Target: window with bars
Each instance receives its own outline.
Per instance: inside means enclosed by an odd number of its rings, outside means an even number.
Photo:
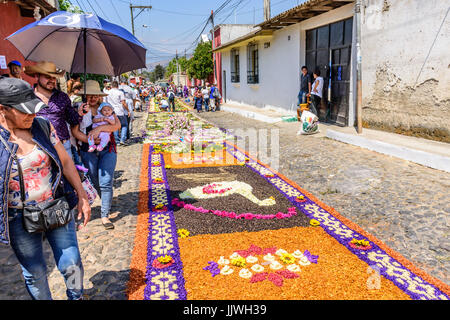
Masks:
[[[247,46],[247,83],[251,84],[255,84],[259,83],[259,74],[258,53],[258,48],[257,43],[252,43]]]
[[[235,83],[239,83],[240,81],[240,74],[239,55],[239,50],[235,49],[232,49],[231,52],[231,82]]]

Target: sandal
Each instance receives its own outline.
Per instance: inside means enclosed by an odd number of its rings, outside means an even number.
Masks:
[[[109,230],[114,229],[114,225],[110,222],[104,223],[102,221],[102,223],[106,230]]]

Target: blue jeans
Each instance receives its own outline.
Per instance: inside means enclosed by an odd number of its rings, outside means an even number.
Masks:
[[[209,102],[210,99],[208,98],[204,98],[205,110],[206,111],[208,112],[209,110],[209,104],[210,100]]]
[[[175,111],[175,100],[173,99],[169,99],[169,109],[171,109],[174,113]]]
[[[31,234],[26,231],[23,227],[22,220],[22,212],[13,209],[9,209],[9,229],[11,242],[11,246],[20,263],[23,273],[27,290],[31,297],[36,300],[51,300],[52,298],[47,279],[47,267],[43,252],[43,233]],[[68,224],[62,227],[46,232],[45,235],[52,249],[57,268],[64,277],[67,289],[66,293],[69,300],[76,300],[82,298],[83,290],[83,281],[84,271],[79,250],[77,239],[75,223],[74,217]]]
[[[117,131],[114,132],[114,135],[116,142],[121,143],[125,142],[127,138],[128,122],[127,116],[125,115],[123,116],[118,116],[121,126],[121,129]],[[120,138],[119,135],[119,131],[120,133]]]
[[[81,151],[81,155],[84,166],[89,169],[88,174],[101,199],[101,217],[108,217],[110,212],[113,195],[113,181],[117,158],[117,154],[113,152],[108,152],[109,147],[107,147],[100,152],[87,152]]]
[[[306,95],[309,93],[306,91],[300,90],[298,96],[298,105],[304,103],[306,103],[307,99]]]

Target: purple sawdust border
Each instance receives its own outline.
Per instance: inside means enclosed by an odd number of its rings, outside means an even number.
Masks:
[[[396,267],[408,272],[409,278],[417,281],[421,284],[432,286],[437,300],[441,294],[449,300],[449,296],[434,285],[421,278],[405,267],[398,261],[390,256],[387,252],[371,241],[372,248],[364,251],[352,248],[349,244],[349,240],[347,237],[336,234],[334,230],[321,224],[320,226],[331,236],[361,260],[365,262],[370,266],[374,266],[379,270],[379,274],[391,281],[399,288],[413,299],[422,300],[430,300],[427,296],[408,290],[408,286],[405,280],[398,280],[397,277],[387,274],[385,266],[381,266],[375,262],[368,259],[367,254],[370,252],[377,252],[389,256],[391,264],[396,263]],[[314,216],[309,211],[305,209],[305,206],[315,204],[321,212],[330,214],[331,220],[338,222],[343,229],[350,229],[354,234],[354,238],[361,239],[367,239],[364,236],[347,226],[342,222],[306,196],[299,190],[287,182],[274,172],[274,178],[267,178],[255,169],[247,164],[244,165],[255,172],[260,175],[282,194],[295,206],[304,214],[309,218],[313,220]],[[305,197],[306,201],[299,204],[295,199],[296,198],[288,195],[270,180],[280,179],[285,183],[289,185]],[[227,151],[231,153],[237,160],[239,160],[235,154],[236,152],[242,154],[244,158],[248,158],[245,154],[230,143],[226,142],[228,147]],[[250,158],[250,163],[257,163],[268,170],[272,171],[259,163]],[[416,286],[416,290],[420,289]]]
[[[152,281],[154,277],[158,277],[164,272],[171,272],[175,271],[176,283],[177,288],[170,287],[169,290],[177,294],[178,296],[177,300],[186,300],[185,280],[183,274],[183,265],[180,257],[180,253],[178,241],[177,231],[174,218],[173,209],[165,212],[152,212],[153,205],[152,200],[152,191],[153,181],[151,171],[152,166],[151,162],[153,151],[153,145],[150,144],[148,177],[149,181],[149,215],[149,227],[147,259],[146,282],[146,286],[144,292],[144,300],[149,300],[152,295],[157,294],[160,290],[159,284]],[[163,215],[170,220],[171,231],[170,236],[172,240],[173,249],[169,253],[175,262],[172,265],[163,269],[157,269],[152,266],[154,260],[163,254],[159,252],[154,251],[153,240],[152,220],[161,215]],[[168,183],[165,168],[164,157],[160,154],[161,159],[160,159],[167,198],[169,206],[171,202]],[[168,280],[163,278],[159,281],[166,281]],[[168,299],[168,296],[161,298],[164,299]],[[153,253],[157,253],[154,257]],[[155,275],[150,275],[155,272]]]

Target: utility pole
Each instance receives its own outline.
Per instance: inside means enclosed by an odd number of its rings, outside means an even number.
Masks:
[[[214,15],[213,10],[211,10],[211,14],[212,32],[212,50],[214,50],[215,39],[214,20]],[[216,67],[215,54],[213,51],[213,81],[215,84],[216,80]]]
[[[132,25],[132,33],[134,37],[135,35],[134,20],[146,9],[150,9],[153,7],[151,6],[133,6],[130,2],[131,23]],[[138,13],[135,18],[133,15],[133,9],[141,9],[139,13]],[[133,72],[134,74],[134,71]]]
[[[356,45],[357,55],[356,53],[357,59],[357,104],[356,108],[357,122],[357,133],[360,134],[362,133],[362,77],[361,62],[362,58],[361,53],[361,0],[356,0],[355,7],[356,32]]]
[[[179,85],[179,69],[178,58],[178,54],[176,49],[176,59],[177,75],[177,88]]]
[[[135,19],[146,9],[150,9],[153,7],[151,6],[135,6],[130,3],[131,20],[132,26],[132,34],[135,35],[134,22]],[[133,9],[141,9],[139,13],[134,17],[133,13]]]

